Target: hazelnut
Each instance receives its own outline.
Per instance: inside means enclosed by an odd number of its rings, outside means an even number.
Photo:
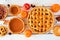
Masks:
[[[10,35],[13,34],[9,32],[8,34]]]
[[[7,4],[8,7],[10,7],[10,4]]]

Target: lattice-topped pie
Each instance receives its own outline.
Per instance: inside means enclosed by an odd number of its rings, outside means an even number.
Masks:
[[[8,30],[6,27],[2,26],[0,26],[0,36],[3,36],[7,34]]]
[[[36,7],[32,8],[29,12],[28,19],[28,25],[33,32],[34,33],[39,33],[40,34],[48,32],[53,26],[54,24],[54,16],[52,12],[47,8],[43,7]]]

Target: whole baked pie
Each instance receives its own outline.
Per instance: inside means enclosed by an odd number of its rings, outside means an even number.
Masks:
[[[10,31],[14,34],[18,34],[23,32],[25,27],[24,28],[24,24],[23,20],[22,20],[19,18],[15,18],[11,19],[9,23],[9,27]]]
[[[0,26],[0,36],[3,36],[7,34],[8,30],[5,26]]]
[[[31,29],[33,33],[39,33],[40,34],[48,32],[53,26],[54,24],[54,16],[52,12],[47,8],[43,7],[36,7],[32,8],[29,12],[28,19],[28,25],[30,29]]]
[[[5,18],[6,17],[8,12],[6,6],[5,6],[1,4],[0,5],[0,20]]]

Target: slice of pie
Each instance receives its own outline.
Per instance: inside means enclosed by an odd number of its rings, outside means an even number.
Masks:
[[[34,33],[39,33],[40,34],[48,32],[53,26],[54,24],[54,16],[52,12],[47,8],[43,7],[35,7],[31,9],[28,16],[28,25],[33,32]]]

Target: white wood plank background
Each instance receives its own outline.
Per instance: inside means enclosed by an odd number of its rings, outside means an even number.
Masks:
[[[60,40],[60,37],[55,36],[52,34],[45,34],[37,35],[33,35],[29,38],[27,38],[23,35],[17,35],[13,34],[15,35],[8,35],[1,37],[0,36],[0,40]],[[60,0],[0,0],[0,4],[6,4],[4,5],[11,4],[17,4],[22,6],[24,3],[28,3],[37,5],[38,6],[43,6],[41,5],[47,6],[51,6],[51,5],[56,3],[59,4],[60,4]],[[57,13],[56,14],[56,15],[60,14],[60,12],[59,12]],[[1,26],[2,24],[2,22],[0,22]]]

